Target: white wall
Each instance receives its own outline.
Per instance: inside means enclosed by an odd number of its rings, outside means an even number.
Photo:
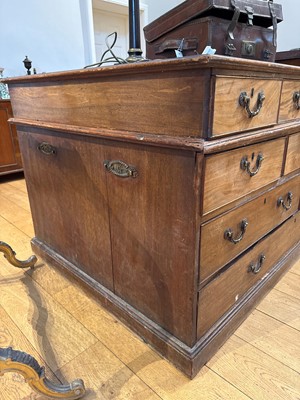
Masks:
[[[7,76],[25,75],[26,71],[22,62],[27,54],[38,72],[46,72],[80,68],[84,66],[84,56],[83,39],[79,0],[0,0],[0,13],[1,17],[0,30],[1,39],[0,66],[5,69],[2,75]]]
[[[299,31],[300,17],[300,4],[299,0],[275,0],[282,5],[283,13],[283,20],[278,26],[278,43],[277,50],[279,51],[290,50],[296,48],[300,48],[300,35]]]
[[[0,13],[1,17],[0,30],[1,43],[0,60],[0,67],[5,68],[4,76],[24,75],[26,71],[22,62],[26,55],[31,59],[38,73],[80,68],[89,63],[87,59],[87,42],[87,32],[83,30],[82,20],[86,20],[85,10],[89,9],[89,4],[93,0],[0,0]],[[275,0],[283,5],[284,21],[278,25],[278,50],[288,50],[300,46],[299,24],[300,18],[300,5],[299,0]],[[182,2],[182,0],[139,0],[148,5],[148,22],[152,21]]]
[[[144,3],[148,5],[148,10],[149,23],[160,16],[178,5],[184,1],[182,0],[143,0]]]

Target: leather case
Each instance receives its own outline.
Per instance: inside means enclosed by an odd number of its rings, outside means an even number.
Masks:
[[[147,59],[176,57],[175,50],[179,50],[184,56],[203,52],[206,46],[210,46],[216,50],[216,54],[270,61],[275,61],[277,41],[277,23],[282,21],[282,5],[265,0],[187,0],[162,16],[144,28],[146,44]]]

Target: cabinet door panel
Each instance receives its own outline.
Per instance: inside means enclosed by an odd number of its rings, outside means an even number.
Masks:
[[[101,144],[93,139],[53,133],[49,134],[45,131],[24,128],[19,130],[19,139],[24,162],[25,174],[29,195],[36,237],[44,242],[93,278],[108,288],[113,290],[111,252],[108,215],[107,208],[107,196],[105,176],[102,166],[103,157]],[[45,146],[39,152],[38,147],[42,143],[46,143],[54,147],[50,148]]]
[[[161,326],[188,344],[192,343],[194,289],[195,279],[195,206],[194,183],[195,154],[191,153],[136,146],[128,146],[124,144],[117,147],[109,147],[106,152],[110,160],[119,160],[135,168],[137,173],[136,177],[122,178],[107,171],[114,275],[115,289],[116,294]]]

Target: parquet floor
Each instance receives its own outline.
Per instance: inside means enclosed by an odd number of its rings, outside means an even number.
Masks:
[[[300,399],[300,259],[254,311],[245,322],[191,382],[100,306],[95,299],[76,284],[69,276],[65,276],[40,259],[34,271],[25,271],[14,268],[0,255],[0,347],[10,346],[31,353],[46,369],[46,377],[68,383],[76,378],[83,378],[88,391],[84,399],[116,400],[209,400],[213,399],[232,400],[292,400]],[[24,178],[18,176],[0,179],[0,239],[9,243],[16,250],[18,259],[24,259],[31,255],[30,239],[34,234]],[[42,400],[43,396],[35,394],[18,374],[9,373],[0,377],[0,400]]]

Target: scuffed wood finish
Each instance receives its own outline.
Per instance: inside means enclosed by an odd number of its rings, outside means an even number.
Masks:
[[[208,307],[213,312],[213,327],[197,338],[198,299],[210,284],[217,274],[228,274],[226,293],[234,292],[234,266],[242,259],[250,261],[251,252],[265,240],[277,238],[275,229],[287,227],[299,204],[299,173],[295,170],[287,176],[282,176],[288,147],[288,136],[300,133],[297,119],[277,126],[278,103],[282,81],[300,79],[299,68],[213,56],[198,56],[179,60],[171,60],[7,79],[16,115],[13,121],[17,124],[21,141],[36,236],[32,241],[33,250],[55,265],[69,271],[99,297],[101,303],[189,376],[193,377],[251,311],[254,305],[276,283],[299,254],[300,246],[286,238],[275,248],[279,251],[283,243],[285,253],[272,253],[266,277],[243,285],[244,295],[233,303],[224,296],[228,311],[212,306],[215,298],[222,297],[222,293],[214,292]],[[250,108],[259,90],[264,90],[266,98],[261,111],[248,126],[239,123],[237,115],[245,109],[237,110],[240,91],[250,92],[253,86],[254,90]],[[232,228],[234,232],[246,210],[251,228],[246,235],[246,245],[231,253],[222,248],[223,229]],[[295,193],[290,211],[276,208],[277,195],[286,200],[289,189]],[[213,257],[222,260],[205,261],[206,279],[202,279],[202,263],[206,249],[213,253],[215,245],[221,252]],[[220,113],[223,132],[212,138],[211,131]],[[221,239],[212,233],[223,218],[227,225],[221,228]],[[44,154],[37,150],[42,141],[54,147],[43,145]],[[226,125],[226,118],[232,118],[236,126]],[[242,168],[245,164],[245,156],[249,162],[249,172]],[[264,158],[257,167],[258,156]],[[218,110],[219,104],[226,105],[224,109]],[[211,223],[212,231],[205,233]],[[53,292],[60,293],[59,286]]]
[[[200,56],[148,62],[137,64],[45,74],[39,74],[29,77],[9,78],[5,80],[9,85],[11,98],[14,104],[14,112],[16,119],[34,122],[64,124],[67,128],[76,126],[84,132],[89,128],[112,130],[142,134],[162,135],[177,137],[211,137],[212,121],[218,127],[214,135],[217,136],[277,123],[277,107],[280,95],[281,79],[288,77],[294,77],[299,73],[298,68],[269,63],[219,56]],[[237,103],[241,91],[251,91],[252,87],[251,82],[255,82],[255,93],[251,103],[251,108],[255,101],[257,90],[263,89],[267,92],[262,114],[250,119],[245,115],[245,111]],[[228,90],[221,87],[216,98],[215,110],[210,106],[214,76],[221,73],[227,77],[218,77],[217,81],[225,79],[229,85],[234,81],[238,93],[232,93],[230,101],[226,96]],[[225,120],[226,131],[221,132]],[[225,107],[231,102],[230,109]],[[217,115],[220,109],[222,115]],[[240,78],[233,77],[240,74]],[[238,126],[233,126],[236,121]],[[240,119],[236,120],[238,114]]]
[[[281,97],[279,115],[279,122],[283,122],[286,121],[300,118],[300,109],[297,109],[294,100],[293,102],[293,97],[295,92],[300,92],[300,80],[287,80],[283,81]]]
[[[289,249],[295,246],[300,241],[300,219],[298,213],[290,219],[273,233],[265,239],[260,242],[235,263],[229,270],[224,272],[201,290],[199,294],[198,320],[197,329],[198,338],[205,334],[210,327],[251,288],[252,288],[257,281],[261,280]],[[261,270],[256,274],[250,271],[251,265],[256,267],[262,254],[266,257],[261,266]]]
[[[106,156],[108,160],[121,160],[135,168],[138,174],[136,178],[123,179],[107,172],[108,198],[110,213],[111,234],[114,274],[115,293],[145,315],[188,345],[194,344],[193,320],[195,271],[193,267],[196,249],[195,236],[196,232],[195,219],[195,198],[193,185],[196,175],[194,154],[189,152],[171,151],[162,149],[158,151],[144,146],[120,145],[106,148]]]
[[[280,97],[281,84],[281,80],[267,80],[248,78],[241,78],[221,77],[217,76],[215,82],[212,129],[212,137],[227,134],[234,132],[241,132],[252,129],[276,124]],[[244,107],[239,104],[239,97],[242,92],[246,92],[249,97],[251,97],[250,104],[250,110],[257,110],[257,100],[259,92],[263,92],[265,96],[261,110],[258,114],[250,119]]]
[[[300,133],[293,135],[289,137],[287,153],[286,157],[285,170],[284,169],[285,174],[288,174],[300,168]]]
[[[284,138],[275,140],[254,145],[206,157],[205,166],[204,188],[203,201],[203,215],[247,194],[276,180],[280,177],[283,163]],[[247,156],[249,161],[251,161],[251,170],[256,168],[255,164],[257,157],[261,153],[264,157],[259,171],[256,175],[251,177],[247,172],[241,168],[241,161],[243,157]]]
[[[24,130],[19,129],[18,134],[26,172],[26,176],[35,231],[36,235],[79,268],[109,288],[113,288],[112,268],[106,186],[104,169],[102,165],[104,159],[101,147],[90,138],[80,138],[76,137],[72,140],[62,134],[50,134],[44,131],[38,133],[24,128]],[[45,142],[53,146],[57,153],[49,155],[44,154],[38,150],[38,146]]]
[[[281,223],[296,211],[298,210],[300,197],[300,175],[278,187],[264,194],[240,207],[233,210],[205,224],[201,228],[200,272],[200,281],[203,281],[227,263]],[[233,238],[239,236],[241,232],[240,224],[243,219],[247,220],[248,224],[243,238],[239,243],[235,244],[224,238],[225,230],[232,229],[233,233]],[[290,191],[292,195],[291,207],[287,210],[277,204],[278,199],[282,197],[287,207],[289,204],[287,197]]]
[[[12,113],[11,102],[8,100],[0,100],[0,175],[15,172],[22,171],[22,164],[19,146],[17,138],[17,134],[15,126],[9,126],[8,119],[12,118],[13,114]]]
[[[56,379],[46,360],[50,360],[53,370],[63,383],[79,376],[83,378],[89,393],[87,397],[117,396],[118,400],[157,400],[163,397],[168,400],[204,400],[217,398],[235,400],[248,400],[258,397],[269,399],[271,389],[277,392],[275,397],[287,400],[293,400],[300,395],[299,377],[292,363],[298,354],[300,342],[296,340],[300,330],[300,301],[293,295],[289,295],[289,287],[287,283],[278,290],[274,288],[258,307],[267,319],[264,325],[255,311],[236,333],[244,340],[238,340],[235,334],[220,350],[207,369],[205,365],[195,378],[191,381],[156,352],[100,305],[98,300],[89,291],[85,291],[70,278],[70,274],[64,276],[52,264],[38,263],[43,266],[28,275],[11,267],[0,257],[1,292],[0,301],[0,321],[1,341],[3,346],[16,346],[33,355],[41,364],[46,365],[46,372],[52,379]],[[22,206],[27,198],[25,180],[13,175],[14,180],[0,180],[0,199],[3,193],[9,193],[14,199],[18,199],[17,203],[7,202],[1,203],[0,216],[0,237],[4,239],[11,237],[16,251],[24,257],[30,252],[29,241],[31,234],[23,230],[24,225],[31,225],[30,213],[24,215]],[[40,316],[48,316],[47,330],[42,340],[49,339],[53,345],[51,354],[48,347],[46,358],[42,358],[44,346],[39,346],[37,339],[33,337],[30,344],[30,329],[24,331],[24,319],[31,318],[33,310],[44,310]],[[29,387],[15,374],[6,374],[0,378],[0,392],[5,400],[13,400],[34,397]],[[28,288],[36,288],[40,295],[33,298],[32,303],[25,312],[17,313],[15,303],[2,294],[9,287],[26,278],[22,284]],[[67,343],[71,356],[59,370],[52,358],[62,350],[62,343]],[[28,301],[28,291],[15,288],[22,304]],[[80,330],[80,326],[84,326],[86,330],[78,343],[72,340]],[[295,282],[295,266],[299,271],[300,261],[286,274]],[[62,307],[53,307],[49,296],[46,300],[45,292]],[[63,315],[61,325],[51,326],[50,321],[55,323]],[[79,345],[88,341],[89,347],[82,350]],[[90,342],[90,333],[97,339],[95,343]],[[278,382],[279,377],[281,384],[275,388],[274,381]],[[73,350],[79,346],[79,353]],[[275,353],[281,357],[275,360]],[[256,346],[259,339],[261,346]],[[69,321],[70,315],[75,319]],[[269,328],[264,332],[265,325]],[[255,335],[251,336],[256,327]],[[7,308],[7,314],[2,307]],[[221,372],[221,378],[216,372]],[[287,391],[287,386],[293,389]],[[13,211],[10,204],[14,204]],[[251,363],[244,363],[251,359]]]
[[[134,74],[110,78],[99,74],[99,78],[79,81],[57,81],[44,83],[38,81],[33,85],[21,85],[13,86],[10,90],[11,97],[14,104],[14,117],[26,119],[30,116],[30,120],[52,123],[61,123],[80,127],[126,131],[164,135],[181,136],[199,136],[202,131],[202,119],[207,113],[206,103],[202,101],[205,96],[205,87],[209,82],[201,71],[181,71],[177,73],[162,70],[159,74],[144,75]]]

